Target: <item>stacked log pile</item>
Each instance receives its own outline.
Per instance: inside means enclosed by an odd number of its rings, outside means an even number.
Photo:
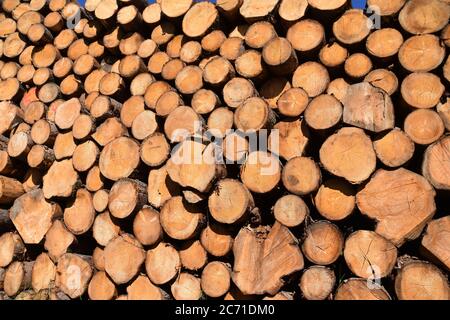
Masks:
[[[450,299],[447,274],[450,269],[450,84],[450,3],[445,0],[368,0],[368,10],[353,8],[347,0],[221,0],[216,3],[187,0],[86,0],[85,7],[69,0],[2,0],[0,14],[0,299],[208,299],[337,299]]]

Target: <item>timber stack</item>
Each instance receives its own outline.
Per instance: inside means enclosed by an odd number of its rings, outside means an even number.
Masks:
[[[450,299],[448,276],[450,268],[450,58],[450,2],[445,0],[367,0],[367,8],[353,8],[350,0],[218,0],[214,2],[186,0],[86,0],[84,7],[71,0],[2,0],[0,14],[0,299],[86,299],[100,300],[171,299],[377,299]]]

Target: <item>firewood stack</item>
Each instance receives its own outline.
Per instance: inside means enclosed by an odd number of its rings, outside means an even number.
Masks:
[[[7,299],[232,299],[449,299],[450,241],[450,84],[450,5],[448,0],[368,0],[369,10],[355,9],[347,0],[219,0],[215,3],[189,0],[87,0],[84,8],[68,0],[3,0],[0,15],[0,300]]]

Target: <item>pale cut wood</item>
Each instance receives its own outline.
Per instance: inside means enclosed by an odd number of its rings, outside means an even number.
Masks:
[[[145,259],[145,252],[143,249],[141,244],[131,235],[124,233],[108,242],[105,248],[104,254],[105,258],[105,270],[114,282],[119,285],[129,282],[138,272]]]
[[[359,230],[350,235],[345,241],[344,256],[346,262],[352,272],[361,278],[380,279],[390,274],[397,260],[397,249],[392,243],[376,233],[371,231]]]
[[[89,283],[88,288],[88,295],[91,300],[112,300],[117,295],[117,291],[115,286],[113,282],[112,282],[104,271],[100,271],[95,273]]]
[[[425,72],[415,72],[408,75],[403,81],[401,85],[401,91],[402,97],[407,104],[415,108],[426,109],[435,107],[439,103],[440,99],[444,92],[445,88],[439,77],[431,73]]]
[[[162,226],[161,228],[159,213],[155,210],[150,207],[145,207],[136,214],[133,223],[133,232],[136,237],[138,241],[144,245],[153,245],[157,243],[161,240],[163,234],[162,231]]]
[[[230,287],[231,281],[231,271],[229,266],[222,262],[214,261],[207,264],[203,270],[201,276],[201,286],[202,290],[206,295],[210,297],[215,298],[222,296],[227,293]]]
[[[289,160],[286,164],[283,169],[282,176],[282,180],[283,184],[288,191],[294,194],[299,195],[306,195],[311,193],[319,188],[321,180],[321,174],[319,166],[315,163],[313,159],[305,157],[294,157]]]
[[[10,210],[10,218],[25,243],[30,244],[36,244],[40,242],[50,228],[54,219],[61,215],[61,209],[59,205],[50,203],[44,197],[44,192],[40,189],[36,189],[26,193],[16,200]]]
[[[246,161],[241,168],[241,179],[245,186],[251,191],[258,193],[266,193],[274,189],[279,183],[281,176],[280,162],[273,154],[261,151],[255,151],[248,154]]]
[[[232,224],[244,217],[244,215],[253,209],[254,203],[253,198],[250,193],[244,185],[238,181],[230,179],[225,179],[219,181],[216,185],[215,189],[208,199],[208,204],[209,210],[214,219],[222,223]]]
[[[448,162],[450,158],[449,148],[450,144],[450,136],[447,135],[431,145],[426,149],[423,160],[422,167],[422,173],[425,178],[438,190],[450,190],[450,182],[448,173],[450,169]]]
[[[241,229],[236,238],[233,247],[234,258],[235,257],[232,276],[233,281],[242,293],[247,294],[267,294],[272,295],[276,294],[283,285],[282,277],[287,276],[292,273],[301,270],[304,265],[303,257],[294,237],[287,228],[276,222],[268,233],[263,234],[256,236],[257,230],[246,228]],[[264,232],[264,228],[260,227],[262,232]],[[277,249],[273,250],[275,246]],[[267,254],[271,252],[270,256]]]
[[[409,138],[405,132],[398,128],[394,128],[394,129],[384,134],[377,138],[373,141],[374,149],[377,155],[377,158],[384,164],[390,167],[396,167],[400,166],[404,164],[412,158],[414,154],[415,148],[414,142]]]
[[[325,169],[337,176],[342,177],[354,184],[358,184],[369,178],[376,168],[376,155],[372,145],[372,142],[362,129],[347,127],[341,129],[336,133],[327,138],[320,148],[320,160]]]
[[[299,286],[301,291],[304,298],[308,300],[325,300],[330,297],[334,287],[336,281],[336,277],[333,271],[327,267],[321,266],[311,266],[303,272],[300,281]]]
[[[194,271],[201,269],[207,262],[207,253],[198,239],[194,241],[185,242],[179,251],[180,258],[183,268]]]
[[[24,190],[21,183],[18,180],[11,178],[3,176],[0,176],[0,204],[8,204],[12,203],[18,198],[22,195],[23,195],[25,191]]]
[[[198,300],[202,298],[201,282],[199,278],[195,277],[195,276],[185,272],[182,272],[172,284],[171,287],[171,292],[175,300]]]
[[[188,36],[193,38],[203,36],[211,26],[215,23],[218,16],[218,12],[216,8],[212,3],[206,2],[201,2],[193,5],[187,12],[183,17],[182,28],[184,33]]]
[[[21,237],[16,233],[11,232],[7,232],[0,236],[0,268],[3,268],[9,265],[13,260],[17,258],[21,260],[21,257],[25,254],[26,250],[24,243]]]
[[[311,61],[310,62],[306,62],[298,67],[295,71],[293,75],[292,82],[292,87],[299,87],[303,89],[307,92],[309,97],[315,97],[319,95],[325,91],[330,81],[329,73],[325,67],[319,63]]]
[[[3,283],[4,291],[9,297],[15,297],[18,293],[31,287],[31,279],[32,267],[35,262],[25,262],[15,261],[9,265],[5,272]]]
[[[179,255],[175,248],[168,243],[160,242],[156,247],[147,251],[146,259],[145,264],[146,271],[149,278],[153,283],[157,285],[161,285],[166,283],[173,279],[180,271],[181,267],[181,263]]]
[[[409,137],[416,143],[420,145],[427,145],[431,144],[435,142],[444,134],[445,128],[442,120],[439,116],[438,113],[430,109],[417,109],[409,114],[406,118],[404,122],[404,130]]]
[[[375,69],[368,74],[364,79],[365,82],[369,82],[373,86],[382,89],[390,96],[394,94],[397,90],[399,85],[397,76],[391,71],[386,69]]]
[[[148,201],[153,207],[160,208],[168,200],[172,197],[178,195],[180,190],[179,185],[172,181],[169,176],[167,172],[167,167],[163,166],[162,168],[150,170],[148,178],[148,190],[147,188]]]
[[[278,222],[287,227],[296,227],[300,225],[305,219],[309,214],[309,210],[307,206],[303,200],[299,197],[295,195],[289,194],[278,199],[275,204],[273,208],[274,217]]]
[[[43,178],[43,193],[46,199],[49,199],[53,197],[71,197],[80,184],[78,173],[74,170],[71,159],[67,159],[60,161],[55,161],[49,169],[47,173]],[[60,177],[64,177],[64,179],[60,179]]]
[[[106,145],[101,152],[99,160],[99,165],[101,173],[107,178],[114,181],[127,177],[132,173],[139,163],[139,146],[134,140],[124,137],[119,137]]]
[[[344,245],[344,238],[339,228],[334,224],[326,220],[322,220],[312,223],[306,228],[305,235],[302,245],[302,251],[308,260],[315,264],[322,265],[330,265],[336,261],[342,253]]]
[[[316,130],[326,130],[334,127],[341,121],[343,112],[343,108],[341,103],[332,95],[326,94],[322,94],[312,99],[308,105],[304,113],[305,120],[308,126]]]
[[[91,257],[89,256],[83,256],[74,254],[66,253],[58,259],[57,268],[56,284],[58,288],[66,294],[72,299],[80,297],[86,290],[93,273]]]
[[[160,222],[163,229],[171,238],[179,240],[185,240],[194,237],[202,225],[204,216],[195,206],[183,202],[182,196],[177,196],[171,198],[165,202],[161,210],[160,217]]]
[[[255,20],[259,20],[265,17],[271,13],[279,3],[279,0],[268,0],[263,3],[253,0],[243,0],[242,6],[240,8],[240,13],[245,19],[250,21]]]
[[[147,277],[143,275],[139,275],[133,283],[127,287],[127,300],[167,300],[167,294],[158,287],[151,283],[151,282]]]
[[[450,18],[450,6],[448,2],[444,1],[430,0],[432,1],[416,0],[407,2],[400,12],[399,17],[399,21],[403,29],[413,34],[421,34],[434,33],[442,29],[447,25]]]
[[[427,256],[430,256],[444,266],[450,271],[450,260],[449,258],[450,254],[449,250],[447,233],[450,228],[450,216],[446,216],[441,218],[430,221],[427,226],[426,231],[422,239],[421,244],[425,251]]]
[[[373,21],[371,20],[364,14],[363,10],[357,9],[350,9],[345,12],[340,18],[333,23],[333,33],[336,38],[341,42],[347,45],[357,44],[365,39],[369,34],[373,24]]]
[[[422,261],[415,260],[406,262],[402,265],[395,279],[395,291],[399,300],[448,300],[450,295],[450,289],[447,278],[437,267],[432,264]]]
[[[427,223],[435,213],[436,207],[434,199],[435,191],[427,180],[421,176],[403,168],[392,171],[387,171],[380,169],[374,174],[369,182],[362,190],[357,193],[356,198],[358,207],[362,213],[378,221],[375,231],[398,246],[408,240],[412,240],[417,238]],[[388,214],[384,209],[386,205],[390,206],[391,210]]]
[[[370,282],[370,287],[366,279],[354,278],[344,280],[337,289],[334,299],[337,300],[392,300],[389,294],[384,287],[376,283]]]
[[[76,235],[82,234],[88,231],[91,227],[94,221],[95,216],[95,212],[92,201],[92,196],[88,190],[84,189],[77,189],[76,196],[74,201],[68,204],[64,211],[64,224],[68,227],[69,231]]]
[[[59,258],[67,252],[72,244],[76,243],[76,238],[72,233],[68,231],[64,224],[61,220],[55,220],[45,235],[45,239],[44,246],[53,262],[57,262]]]
[[[34,291],[38,292],[41,290],[47,290],[51,288],[54,284],[56,276],[56,267],[55,265],[47,253],[41,253],[36,259],[34,263],[32,268],[31,281],[31,285]]]
[[[234,240],[229,229],[224,225],[216,223],[209,223],[202,231],[200,237],[200,241],[203,248],[211,255],[217,257],[222,257],[228,255],[232,248]]]
[[[445,57],[445,47],[437,36],[429,34],[422,35],[413,36],[407,39],[400,48],[398,54],[399,62],[407,71],[414,72],[427,72],[437,68],[443,61]]]
[[[138,180],[129,179],[123,178],[114,183],[110,191],[109,195],[108,206],[109,210],[114,217],[122,219],[128,217],[132,213],[136,211],[141,209],[144,204],[147,203],[147,195],[146,191],[147,187],[144,183]]]

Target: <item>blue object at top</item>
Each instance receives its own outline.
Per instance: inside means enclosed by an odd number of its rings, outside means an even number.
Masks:
[[[365,9],[366,7],[367,0],[352,0],[351,3],[352,3],[352,7],[356,9]]]

